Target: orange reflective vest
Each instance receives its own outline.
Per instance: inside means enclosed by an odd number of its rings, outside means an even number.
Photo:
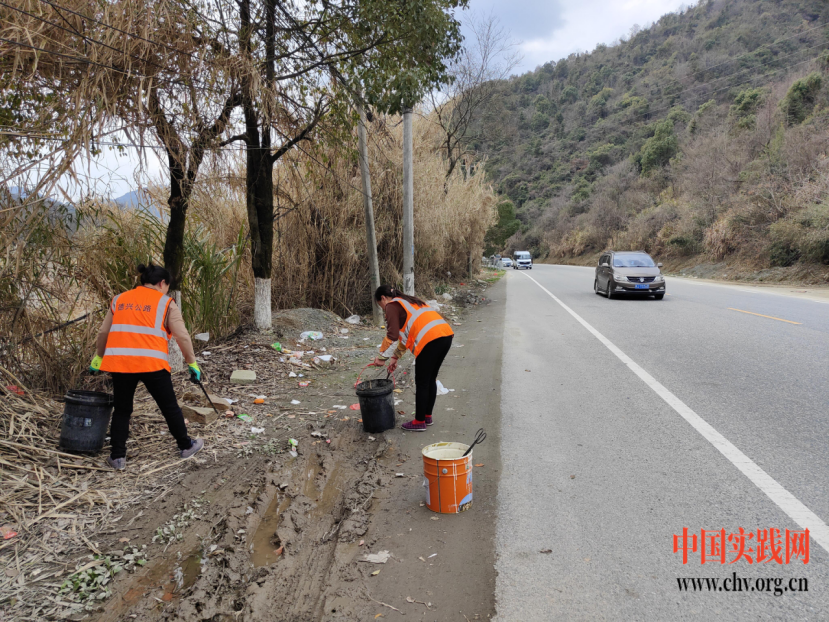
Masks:
[[[105,351],[100,369],[104,371],[120,373],[141,373],[163,370],[171,371],[168,355],[168,344],[170,335],[163,326],[165,318],[171,302],[171,298],[152,288],[140,286],[115,297],[111,304],[113,322],[107,340]]]
[[[400,331],[400,339],[413,354],[416,358],[427,343],[441,337],[455,335],[449,325],[439,314],[436,310],[428,306],[414,305],[400,298],[394,298],[393,302],[401,304],[407,315],[405,325]]]

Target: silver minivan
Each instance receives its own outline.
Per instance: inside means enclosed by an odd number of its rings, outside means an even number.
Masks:
[[[604,294],[608,299],[624,294],[636,294],[652,296],[657,300],[662,300],[666,292],[666,286],[664,277],[661,272],[662,263],[655,263],[651,257],[643,251],[633,251],[619,252],[610,250],[603,253],[600,257],[595,271],[594,290],[595,294]]]
[[[515,251],[513,254],[513,269],[532,269],[532,258],[530,252],[526,251]]]

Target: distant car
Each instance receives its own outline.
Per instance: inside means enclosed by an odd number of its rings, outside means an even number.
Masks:
[[[514,269],[532,269],[532,258],[531,254],[527,251],[515,251],[513,254]]]
[[[607,251],[601,255],[595,271],[594,290],[596,294],[604,294],[608,299],[624,294],[636,294],[654,296],[656,300],[662,300],[666,292],[666,286],[664,277],[661,272],[662,263],[657,263],[646,253],[642,251]]]
[[[501,261],[502,266],[505,268],[513,267],[513,263],[511,259],[507,257],[503,257]]]

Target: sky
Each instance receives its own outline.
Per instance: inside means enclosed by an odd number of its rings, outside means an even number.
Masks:
[[[634,25],[645,26],[657,20],[664,14],[677,11],[684,5],[690,4],[693,0],[470,0],[468,10],[460,14],[462,21],[469,14],[479,17],[492,15],[509,31],[523,58],[513,73],[522,74],[552,60],[557,61],[574,52],[591,51],[600,43],[610,44],[621,37],[627,37]],[[163,173],[161,162],[151,153],[147,154],[145,170],[136,173],[137,156],[117,157],[112,153],[106,153],[95,162],[86,164],[84,172],[96,183],[98,193],[115,198],[135,189],[149,178],[158,180]]]

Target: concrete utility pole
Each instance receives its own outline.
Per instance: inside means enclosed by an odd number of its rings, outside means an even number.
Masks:
[[[371,281],[371,294],[374,325],[383,325],[383,318],[382,311],[374,299],[374,293],[380,285],[379,264],[378,259],[375,226],[372,201],[372,196],[366,137],[366,116],[362,103],[357,102],[357,108],[359,113],[358,134],[359,157],[364,201],[367,246]]]
[[[404,293],[408,295],[415,295],[414,272],[414,236],[413,213],[413,149],[412,126],[412,108],[405,108],[403,114],[403,271]]]

